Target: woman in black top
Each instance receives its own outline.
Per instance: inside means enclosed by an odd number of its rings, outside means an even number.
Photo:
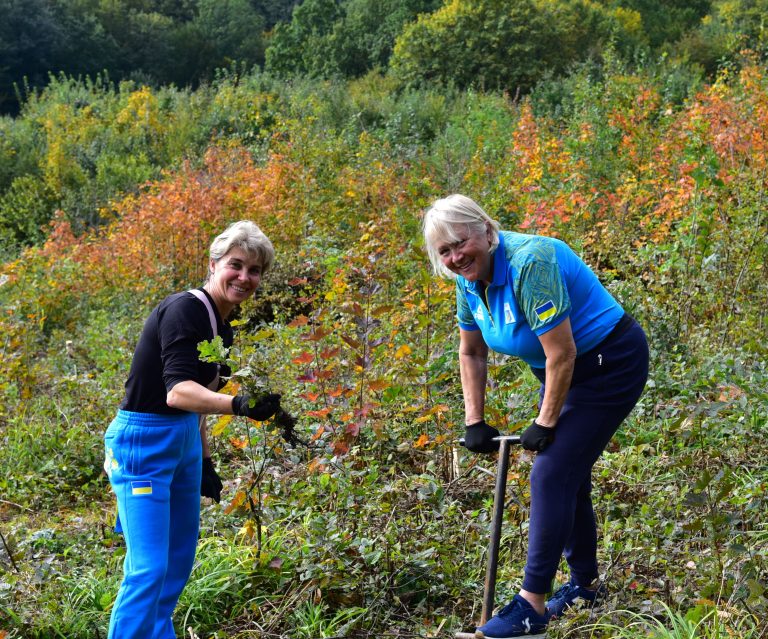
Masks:
[[[105,468],[117,498],[119,522],[126,541],[124,577],[111,614],[109,639],[175,639],[171,616],[192,569],[199,527],[200,494],[219,501],[222,484],[211,462],[203,416],[209,414],[234,414],[265,421],[279,410],[279,395],[270,395],[256,402],[244,394],[234,397],[217,392],[221,386],[218,366],[199,361],[197,343],[220,335],[226,347],[232,345],[233,333],[227,319],[235,307],[253,295],[273,262],[274,252],[271,242],[255,223],[245,220],[231,225],[211,243],[208,278],[202,288],[170,295],[150,313],[137,344],[126,386],[126,394],[105,435]]]

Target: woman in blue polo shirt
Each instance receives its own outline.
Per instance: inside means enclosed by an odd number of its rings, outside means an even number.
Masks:
[[[256,402],[246,395],[235,396],[219,393],[219,371],[215,364],[200,362],[197,343],[220,335],[226,347],[232,345],[233,333],[227,319],[236,306],[253,296],[274,257],[273,245],[255,223],[243,220],[229,227],[211,243],[207,280],[202,288],[170,295],[150,313],[137,344],[126,385],[125,396],[105,435],[105,469],[117,499],[119,523],[126,543],[124,577],[111,613],[108,639],[175,639],[172,613],[191,572],[197,544],[201,495],[219,500],[222,484],[212,464],[202,414],[234,414],[264,421],[280,410],[279,395],[268,395]]]
[[[522,446],[537,453],[530,476],[531,500],[527,562],[521,590],[500,612],[475,632],[479,638],[500,639],[523,636],[543,637],[549,621],[580,600],[590,606],[603,595],[598,579],[596,525],[591,499],[591,470],[608,442],[639,399],[648,375],[648,347],[644,331],[618,304],[579,257],[563,242],[553,238],[502,231],[477,203],[465,196],[456,194],[435,202],[424,217],[423,230],[428,253],[436,274],[456,279],[457,315],[460,336],[459,361],[465,408],[465,444],[469,450],[482,453],[496,451],[498,431],[484,421],[488,349],[522,358],[541,382],[539,412],[522,434]],[[571,573],[570,581],[546,600],[563,552]]]

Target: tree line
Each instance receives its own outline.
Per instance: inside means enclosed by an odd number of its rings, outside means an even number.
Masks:
[[[665,51],[709,72],[743,47],[764,48],[768,0],[395,0],[0,0],[0,111],[15,114],[25,92],[47,85],[50,75],[91,76],[102,74],[116,82],[129,78],[150,85],[195,86],[212,78],[217,69],[240,65],[259,68],[281,76],[294,75],[358,77],[372,70],[390,71],[403,83],[439,82],[465,87],[526,91],[544,75],[566,71],[574,62],[598,55],[609,45],[627,59]]]

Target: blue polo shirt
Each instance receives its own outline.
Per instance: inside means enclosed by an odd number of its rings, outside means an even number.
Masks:
[[[493,256],[493,280],[484,291],[481,282],[470,282],[459,275],[456,280],[458,326],[467,331],[480,330],[486,343],[492,350],[518,357],[534,368],[545,368],[546,359],[539,337],[569,317],[578,356],[595,347],[608,335],[624,314],[623,309],[602,285],[590,268],[563,242],[554,238],[510,232],[499,232],[499,245]]]

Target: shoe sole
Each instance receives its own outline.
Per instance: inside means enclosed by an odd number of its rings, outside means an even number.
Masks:
[[[516,637],[494,637],[486,635],[480,631],[476,631],[474,637],[477,639],[517,639],[517,637],[526,637],[529,639],[546,639],[546,630],[544,633],[534,634],[519,635]]]

